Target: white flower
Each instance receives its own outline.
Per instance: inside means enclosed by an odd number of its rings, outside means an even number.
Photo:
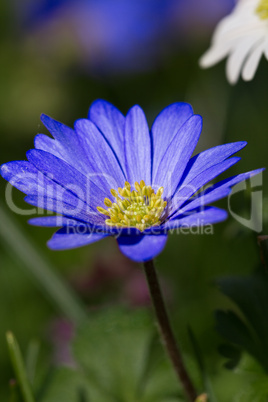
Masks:
[[[232,13],[220,21],[213,35],[211,47],[200,59],[200,66],[204,68],[210,67],[228,56],[226,67],[227,78],[231,84],[235,84],[238,80],[241,73],[243,79],[247,81],[251,80],[254,76],[260,60],[263,54],[268,61],[268,0],[239,0]]]

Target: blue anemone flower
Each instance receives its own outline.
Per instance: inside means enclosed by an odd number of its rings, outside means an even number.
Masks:
[[[32,36],[33,44],[37,50],[42,48],[42,56],[47,49],[61,53],[62,49],[70,49],[70,54],[96,74],[108,74],[122,71],[131,72],[153,68],[171,52],[186,46],[194,37],[199,39],[221,18],[229,13],[234,5],[235,0],[156,0],[33,0],[22,1],[12,0],[17,18],[23,28],[24,32]]]
[[[97,100],[90,107],[87,119],[80,119],[75,122],[74,130],[43,114],[40,119],[55,139],[39,133],[35,139],[35,148],[27,152],[27,161],[12,161],[1,166],[1,175],[19,190],[27,194],[25,201],[34,206],[55,212],[62,215],[38,217],[30,220],[31,224],[43,226],[61,227],[48,242],[49,247],[57,250],[75,248],[95,242],[109,236],[116,237],[120,250],[131,259],[138,262],[150,260],[162,251],[166,243],[169,231],[182,227],[202,226],[222,221],[227,217],[226,211],[207,205],[228,195],[232,186],[262,171],[261,169],[237,175],[207,187],[210,181],[240,160],[232,155],[244,147],[247,142],[238,142],[217,146],[192,157],[202,129],[202,117],[194,114],[191,106],[186,103],[174,103],[164,109],[156,118],[150,131],[143,110],[137,105],[131,108],[125,117],[115,106],[103,100]]]

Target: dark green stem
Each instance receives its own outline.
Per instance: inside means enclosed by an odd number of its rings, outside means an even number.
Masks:
[[[196,400],[197,396],[194,386],[183,362],[182,355],[177,344],[170,324],[165,305],[159,284],[153,260],[144,263],[144,266],[148,284],[150,291],[152,301],[157,319],[158,323],[159,331],[164,343],[164,345],[177,375],[177,376],[181,383],[185,393],[189,401],[193,402]]]

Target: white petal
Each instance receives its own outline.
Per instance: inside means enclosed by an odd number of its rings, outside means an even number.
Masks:
[[[231,44],[224,44],[220,46],[213,46],[200,58],[199,63],[202,68],[206,68],[211,66],[217,63],[226,57],[229,53],[231,49]]]
[[[250,81],[254,76],[259,63],[264,50],[264,44],[263,40],[260,44],[258,44],[249,56],[245,63],[244,68],[243,66],[242,76],[245,81]]]
[[[229,57],[227,61],[226,70],[227,77],[229,81],[231,84],[235,84],[237,81],[239,77],[242,67],[247,56],[251,49],[258,40],[260,36],[251,36],[253,37],[249,37],[245,38],[241,41],[239,43],[235,48],[233,52]]]
[[[268,36],[267,38],[264,45],[264,54],[267,60],[268,60]]]

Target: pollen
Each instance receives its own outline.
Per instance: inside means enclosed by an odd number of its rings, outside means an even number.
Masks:
[[[259,15],[261,19],[268,19],[268,0],[261,0],[259,3],[258,7],[257,7],[256,11]]]
[[[104,205],[108,208],[97,207],[97,210],[102,214],[108,217],[105,221],[106,224],[110,226],[121,227],[134,227],[142,231],[143,231],[147,228],[160,225],[164,210],[168,203],[161,197],[165,188],[161,187],[156,191],[150,186],[146,186],[144,181],[142,179],[139,183],[135,181],[135,189],[131,190],[131,185],[126,180],[124,188],[119,187],[117,191],[113,189],[109,190],[114,199],[112,202],[109,198],[104,198]]]

